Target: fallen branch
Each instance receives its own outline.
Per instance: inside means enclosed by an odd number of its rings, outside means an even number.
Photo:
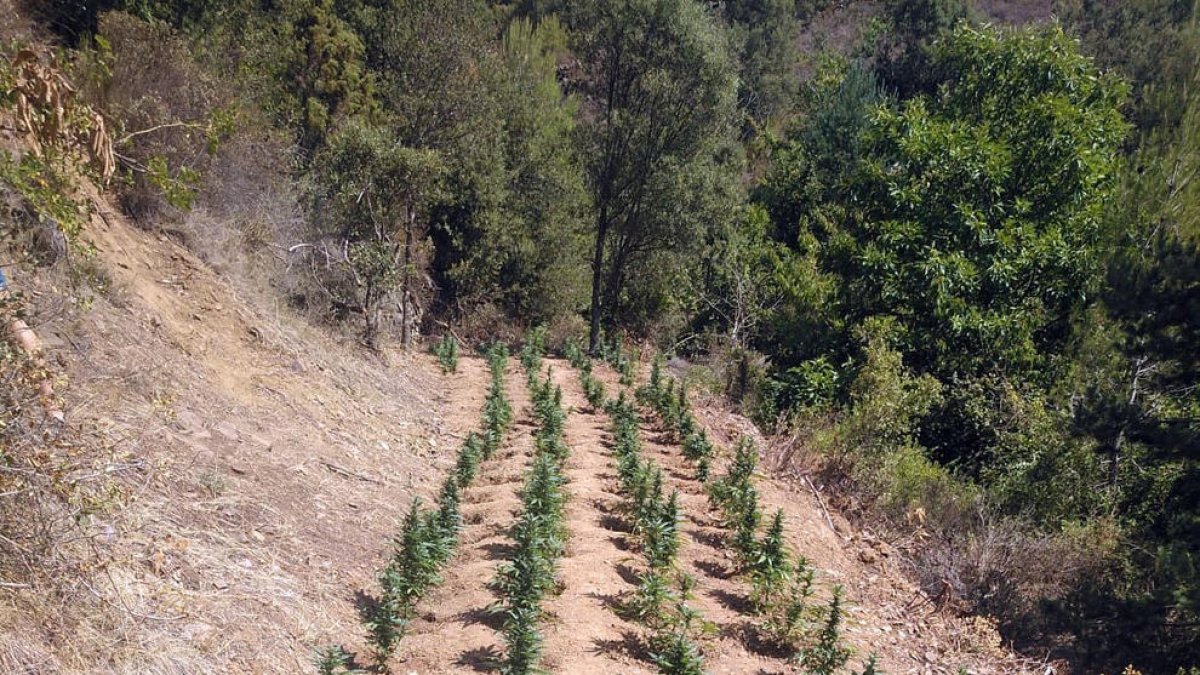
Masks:
[[[831,530],[836,534],[838,534],[835,526],[819,492],[808,476],[803,476],[806,483],[815,496],[827,523]]]
[[[381,480],[377,479],[346,469],[330,462],[324,460],[320,460],[324,466],[335,473],[346,477],[355,478],[363,481],[381,485],[386,484]]]

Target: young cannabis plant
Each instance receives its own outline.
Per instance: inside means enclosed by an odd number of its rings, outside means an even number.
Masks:
[[[762,611],[766,618],[762,625],[763,631],[775,645],[795,653],[800,649],[810,631],[813,611],[810,601],[814,593],[814,570],[808,560],[800,556],[795,562],[793,574],[787,582],[782,593],[768,593],[769,599]]]
[[[664,622],[651,640],[651,657],[660,672],[665,675],[702,675],[704,659],[694,639],[702,634],[712,632],[716,629],[711,623],[704,621],[699,612],[686,603],[692,598],[691,589],[695,579],[687,575],[681,575],[679,579],[679,590],[671,610],[667,614]]]
[[[567,534],[564,523],[566,497],[562,464],[569,450],[563,439],[565,424],[561,389],[553,386],[549,377],[541,383],[535,370],[529,373],[539,427],[535,435],[536,454],[521,493],[523,510],[511,532],[514,548],[513,557],[498,570],[493,586],[502,598],[498,609],[504,616],[503,633],[506,649],[501,671],[515,675],[522,675],[536,671],[542,644],[538,623],[541,617],[541,603],[546,593],[554,589],[558,559],[564,554]]]
[[[541,326],[529,329],[526,333],[519,356],[520,361],[524,369],[532,377],[540,371],[541,363],[545,350],[546,327]]]
[[[572,367],[582,370],[586,366],[590,368],[590,359],[577,341],[573,338],[565,343],[563,353]]]
[[[598,412],[604,408],[605,404],[605,389],[603,383],[594,377],[590,360],[586,360],[580,370],[580,378],[586,399],[593,411]]]
[[[843,619],[842,600],[842,587],[834,586],[833,595],[825,614],[825,623],[817,638],[816,644],[802,651],[801,662],[811,675],[832,675],[848,661],[852,651],[841,643],[840,627]]]
[[[751,601],[757,611],[762,612],[775,603],[786,587],[786,583],[793,572],[789,552],[784,541],[783,512],[781,508],[775,514],[762,540],[757,546],[756,555],[750,566]]]
[[[882,672],[879,668],[877,662],[877,655],[872,654],[864,665],[864,669],[860,673],[856,673],[853,675],[882,675]]]
[[[652,627],[661,626],[665,621],[665,611],[677,599],[667,573],[661,570],[652,569],[638,576],[639,581],[638,586],[634,593],[624,605],[623,610],[625,617]]]
[[[459,359],[459,348],[457,340],[447,332],[439,342],[433,345],[432,351],[437,358],[444,374],[456,373]]]
[[[332,645],[319,650],[315,654],[313,662],[317,670],[318,675],[358,675],[364,671],[353,668],[353,656],[340,645]]]
[[[478,472],[479,466],[483,458],[484,450],[483,440],[479,434],[472,430],[467,436],[460,450],[455,468],[455,475],[461,488],[465,488],[472,483]]]

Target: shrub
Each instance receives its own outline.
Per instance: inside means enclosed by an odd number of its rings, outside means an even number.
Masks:
[[[147,221],[171,209],[188,210],[200,185],[201,173],[210,168],[218,146],[218,141],[233,131],[233,115],[223,108],[233,97],[199,66],[185,40],[164,23],[147,23],[127,13],[109,12],[99,22],[97,48],[79,60],[74,74],[84,98],[103,110],[114,123],[115,146],[125,175],[119,190],[122,207],[137,220]]]

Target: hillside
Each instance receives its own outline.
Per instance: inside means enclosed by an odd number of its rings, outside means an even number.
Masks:
[[[835,674],[1056,672],[1196,675],[1200,666],[1200,329],[1200,0],[276,0],[0,0],[0,451],[0,671],[162,673],[622,672]]]
[[[283,311],[272,312],[172,240],[134,227],[102,197],[91,193],[94,215],[84,236],[96,248],[95,264],[111,283],[85,307],[72,303],[56,271],[16,270],[14,285],[34,300],[31,320],[67,385],[61,388],[70,426],[84,432],[88,448],[110,451],[120,497],[84,528],[94,533],[105,564],[94,578],[79,578],[67,611],[59,615],[26,593],[11,597],[0,648],[0,668],[6,672],[237,673],[305,673],[315,648],[336,640],[361,646],[354,598],[370,591],[388,539],[413,496],[430,497],[478,412],[487,384],[481,359],[464,357],[458,375],[440,375],[431,357],[394,351],[372,356]],[[763,479],[764,501],[789,513],[788,542],[814,561],[822,578],[846,585],[849,602],[848,639],[862,654],[879,653],[886,673],[1022,672],[1020,661],[993,651],[990,637],[927,599],[890,558],[894,550],[820,507],[805,488]],[[571,411],[566,440],[575,451],[568,488],[572,495],[571,538],[546,663],[559,672],[641,672],[620,635],[637,629],[621,621],[603,601],[631,589],[620,575],[627,554],[607,543],[600,522],[608,481],[604,422],[589,414],[569,365],[553,363]],[[492,631],[462,618],[491,602],[485,584],[496,564],[493,544],[505,531],[528,442],[519,422],[507,460],[486,470],[493,476],[479,494],[468,493],[466,544],[414,633],[400,668],[422,673],[447,672],[472,649],[496,645]],[[739,610],[737,583],[720,570],[730,563],[712,542],[717,533],[696,486],[683,485],[686,511],[684,561],[701,576],[701,604],[721,630],[705,647],[715,672],[784,672],[785,663],[749,652],[743,637],[750,618]],[[701,418],[724,443],[754,426],[719,407],[704,407]],[[674,473],[687,475],[668,447],[654,444],[651,452]],[[528,399],[514,370],[511,394],[519,416],[527,414]]]

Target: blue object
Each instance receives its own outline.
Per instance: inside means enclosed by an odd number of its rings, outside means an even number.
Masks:
[[[7,290],[7,281],[2,268],[0,268],[0,291]]]

